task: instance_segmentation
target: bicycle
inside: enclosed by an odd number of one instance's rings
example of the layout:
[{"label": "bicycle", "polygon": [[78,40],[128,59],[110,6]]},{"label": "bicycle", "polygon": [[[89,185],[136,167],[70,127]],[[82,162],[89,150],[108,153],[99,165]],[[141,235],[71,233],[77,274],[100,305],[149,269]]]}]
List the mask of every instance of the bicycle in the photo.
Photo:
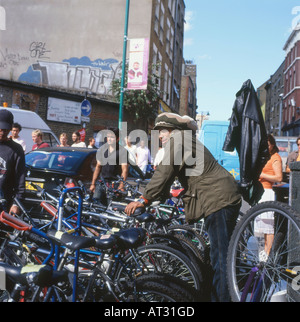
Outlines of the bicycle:
[{"label": "bicycle", "polygon": [[[50,301],[67,301],[72,291],[73,293],[73,300],[86,301],[101,301],[109,299],[113,299],[116,301],[172,301],[170,302],[186,300],[192,301],[193,298],[187,289],[181,282],[174,278],[162,274],[158,276],[151,274],[134,278],[131,271],[127,276],[127,279],[116,279],[107,269],[103,269],[103,265],[105,258],[104,252],[110,252],[109,250],[113,248],[120,250],[136,246],[141,243],[144,237],[143,231],[139,229],[133,229],[125,231],[107,238],[97,239],[71,235],[69,233],[57,232],[52,232],[46,235],[24,222],[3,212],[0,217],[1,221],[19,230],[26,232],[32,232],[47,238],[51,242],[65,247],[64,255],[59,260],[56,271],[48,265],[34,265],[30,267],[16,267],[0,261],[0,266],[6,273],[11,285],[6,294],[1,296],[2,301],[19,301],[21,296],[21,301],[45,302]],[[81,272],[74,271],[73,285],[68,277],[69,273],[64,269],[69,260],[70,254],[84,248],[92,246],[98,248],[103,251],[99,259],[93,267],[89,264],[90,270]],[[114,266],[109,265],[110,269]],[[76,286],[77,280],[80,281]]]},{"label": "bicycle", "polygon": [[[228,270],[228,282],[230,294],[234,302],[269,302],[274,301],[280,297],[284,301],[300,301],[300,287],[294,285],[298,274],[294,267],[300,267],[300,215],[288,205],[280,202],[264,202],[253,207],[244,215],[240,219],[234,231],[230,242],[227,262]],[[257,228],[257,222],[264,213],[273,213],[274,239],[270,253],[265,259],[260,255],[265,247],[264,237]]]}]

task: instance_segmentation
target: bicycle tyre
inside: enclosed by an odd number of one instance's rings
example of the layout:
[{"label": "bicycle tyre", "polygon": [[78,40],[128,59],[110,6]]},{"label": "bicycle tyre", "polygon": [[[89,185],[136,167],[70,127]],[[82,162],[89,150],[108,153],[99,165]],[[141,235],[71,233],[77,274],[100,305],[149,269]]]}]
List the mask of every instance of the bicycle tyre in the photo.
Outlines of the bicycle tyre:
[{"label": "bicycle tyre", "polygon": [[[155,244],[138,247],[135,251],[138,255],[139,266],[143,268],[143,273],[149,274],[150,273],[162,273],[181,278],[185,282],[194,287],[197,291],[202,292],[203,277],[201,271],[195,267],[193,263],[186,255],[181,252],[163,244]],[[136,262],[131,253],[130,253],[125,256],[124,261],[130,271],[124,271],[124,266],[119,266],[115,276],[119,279],[133,273],[136,274],[137,267]]]},{"label": "bicycle tyre", "polygon": [[207,263],[211,262],[210,261],[209,254],[209,248],[206,243],[203,237],[193,228],[189,226],[183,225],[170,225],[172,226],[168,226],[167,231],[172,234],[176,235],[180,235],[183,236],[187,239],[196,247],[197,251],[195,255],[200,258],[202,262]]},{"label": "bicycle tyre", "polygon": [[193,302],[194,300],[191,293],[184,287],[173,278],[169,276],[165,276],[153,274],[148,275],[143,275],[137,278],[135,282],[135,286],[130,288],[129,290],[132,295],[135,302]]},{"label": "bicycle tyre", "polygon": [[171,234],[155,233],[150,235],[150,242],[151,242],[168,245],[169,246],[184,253],[184,254],[190,258],[190,260],[194,261],[194,264],[200,267],[200,269],[203,265],[204,260],[201,256],[201,254],[195,245],[187,238],[183,235],[177,234]]},{"label": "bicycle tyre", "polygon": [[[246,301],[272,301],[273,297],[276,293],[286,292],[286,301],[299,301],[300,297],[300,292],[291,291],[290,285],[292,281],[286,272],[294,267],[297,263],[289,263],[288,257],[294,254],[300,254],[300,216],[296,211],[286,204],[272,201],[258,204],[249,210],[239,221],[235,228],[230,242],[227,260],[227,274],[229,291],[233,302]],[[259,256],[259,238],[254,229],[254,223],[256,218],[266,212],[273,212],[274,216],[274,239],[272,248],[266,261],[262,261]],[[261,289],[258,292],[257,280],[260,278]],[[250,238],[252,245],[256,245],[256,248],[250,247]],[[294,235],[292,241],[290,235],[293,231]],[[290,245],[291,243],[297,247]]]}]

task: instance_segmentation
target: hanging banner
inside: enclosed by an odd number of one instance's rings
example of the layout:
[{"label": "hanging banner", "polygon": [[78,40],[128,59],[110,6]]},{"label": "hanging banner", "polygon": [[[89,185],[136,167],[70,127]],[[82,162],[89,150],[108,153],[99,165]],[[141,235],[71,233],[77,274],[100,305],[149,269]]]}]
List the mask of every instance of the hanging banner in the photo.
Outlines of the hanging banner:
[{"label": "hanging banner", "polygon": [[85,141],[86,134],[86,130],[83,128],[78,131],[80,134],[80,141],[83,142]]},{"label": "hanging banner", "polygon": [[143,90],[147,89],[148,74],[149,52],[149,39],[145,38],[146,39],[131,39],[129,49],[129,58],[128,77],[127,88],[131,90]]}]

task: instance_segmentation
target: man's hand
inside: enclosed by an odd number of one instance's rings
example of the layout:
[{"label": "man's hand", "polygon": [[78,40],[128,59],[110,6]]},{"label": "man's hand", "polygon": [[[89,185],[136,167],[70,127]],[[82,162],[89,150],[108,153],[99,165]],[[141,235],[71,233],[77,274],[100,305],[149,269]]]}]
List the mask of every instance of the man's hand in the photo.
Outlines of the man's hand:
[{"label": "man's hand", "polygon": [[19,207],[16,205],[12,205],[12,207],[10,209],[9,214],[13,215],[14,214],[19,214]]},{"label": "man's hand", "polygon": [[89,189],[93,194],[95,191],[96,185],[95,184],[91,184]]},{"label": "man's hand", "polygon": [[132,202],[126,206],[125,211],[126,214],[130,216],[131,215],[134,213],[137,208],[145,208],[145,206],[141,203],[137,201],[136,202]]}]

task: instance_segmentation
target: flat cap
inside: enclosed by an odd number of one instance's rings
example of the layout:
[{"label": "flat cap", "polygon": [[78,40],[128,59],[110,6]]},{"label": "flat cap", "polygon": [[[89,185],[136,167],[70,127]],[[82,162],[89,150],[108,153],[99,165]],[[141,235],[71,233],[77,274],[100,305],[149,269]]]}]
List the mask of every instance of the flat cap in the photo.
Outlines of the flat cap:
[{"label": "flat cap", "polygon": [[181,116],[177,114],[173,113],[166,112],[161,114],[156,118],[155,123],[154,129],[163,128],[172,128],[182,130],[189,130],[196,131],[198,130],[197,123],[194,119],[186,115],[185,116]]}]

